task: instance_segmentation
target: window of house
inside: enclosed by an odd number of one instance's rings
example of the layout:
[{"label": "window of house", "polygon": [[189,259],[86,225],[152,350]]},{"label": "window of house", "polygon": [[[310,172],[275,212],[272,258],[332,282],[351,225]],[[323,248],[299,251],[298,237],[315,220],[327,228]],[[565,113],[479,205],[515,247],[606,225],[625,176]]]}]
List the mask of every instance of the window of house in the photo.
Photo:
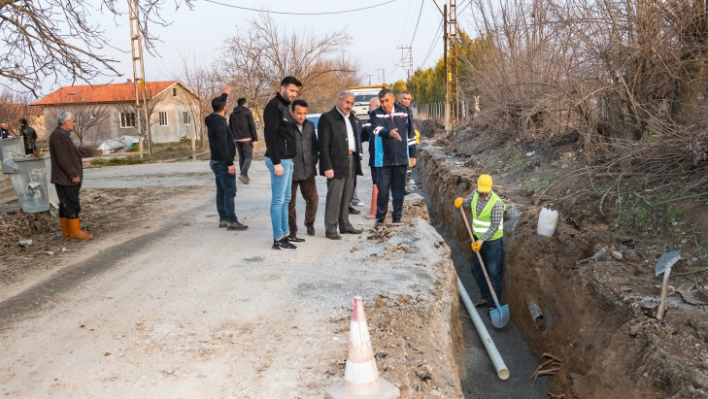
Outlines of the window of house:
[{"label": "window of house", "polygon": [[173,88],[173,96],[177,96],[177,89],[175,88]]},{"label": "window of house", "polygon": [[132,112],[123,112],[121,113],[120,114],[120,127],[122,128],[126,128],[135,127],[136,125],[136,114]]},{"label": "window of house", "polygon": [[183,112],[183,120],[185,125],[191,125],[191,115],[188,113],[190,112]]},{"label": "window of house", "polygon": [[159,112],[159,122],[160,126],[167,126],[168,124],[168,116],[166,111],[161,111],[163,112]]}]

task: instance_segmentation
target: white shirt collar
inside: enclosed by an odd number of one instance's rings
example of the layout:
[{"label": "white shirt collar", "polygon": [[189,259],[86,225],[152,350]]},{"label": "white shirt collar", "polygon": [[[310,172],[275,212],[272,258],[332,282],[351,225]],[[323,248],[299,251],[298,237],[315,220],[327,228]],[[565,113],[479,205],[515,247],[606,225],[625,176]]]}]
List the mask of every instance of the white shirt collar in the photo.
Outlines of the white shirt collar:
[{"label": "white shirt collar", "polygon": [[349,115],[350,114],[346,114],[346,116],[336,105],[335,107],[342,116],[346,118],[344,119],[348,119]]}]

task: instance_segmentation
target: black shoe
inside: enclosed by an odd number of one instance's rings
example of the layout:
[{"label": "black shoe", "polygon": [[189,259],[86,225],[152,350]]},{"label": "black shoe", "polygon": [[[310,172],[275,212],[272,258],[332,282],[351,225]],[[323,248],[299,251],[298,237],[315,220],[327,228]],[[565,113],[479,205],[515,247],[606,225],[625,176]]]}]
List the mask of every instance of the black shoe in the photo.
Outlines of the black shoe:
[{"label": "black shoe", "polygon": [[280,239],[282,240],[276,241],[275,239],[273,244],[272,249],[277,250],[284,250],[288,251],[289,250],[293,250],[297,249],[297,247],[285,239]]},{"label": "black shoe", "polygon": [[339,234],[335,233],[326,233],[326,238],[334,240],[341,240],[342,238]]},{"label": "black shoe", "polygon": [[298,238],[295,234],[292,234],[288,236],[283,239],[286,240],[290,242],[291,243],[300,243],[305,242],[305,239]]},{"label": "black shoe", "polygon": [[474,305],[476,308],[480,308],[484,307],[488,305],[488,302],[485,300],[483,299],[479,302],[474,304]]},{"label": "black shoe", "polygon": [[357,215],[361,213],[362,212],[356,209],[351,206],[349,206],[349,214]]},{"label": "black shoe", "polygon": [[402,224],[401,219],[399,218],[394,218],[396,219],[392,219],[392,224],[394,225],[398,225]]},{"label": "black shoe", "polygon": [[386,221],[377,219],[375,223],[375,227],[381,227],[385,226],[385,222]]},{"label": "black shoe", "polygon": [[242,183],[248,185],[250,183],[250,179],[246,176],[244,175],[240,175],[238,178]]},{"label": "black shoe", "polygon": [[414,191],[411,189],[405,188],[404,191],[404,195],[408,195],[413,193]]},{"label": "black shoe", "polygon": [[307,235],[310,236],[315,236],[315,228],[313,227],[308,227],[307,230]]},{"label": "black shoe", "polygon": [[363,230],[359,230],[352,227],[341,231],[339,232],[342,234],[360,234],[364,231]]},{"label": "black shoe", "polygon": [[227,224],[227,230],[230,231],[241,231],[249,229],[247,228],[249,227],[237,221],[236,222],[230,223]]},{"label": "black shoe", "polygon": [[220,220],[219,222],[219,226],[217,227],[222,228],[226,228],[228,223],[227,222],[226,220]]}]

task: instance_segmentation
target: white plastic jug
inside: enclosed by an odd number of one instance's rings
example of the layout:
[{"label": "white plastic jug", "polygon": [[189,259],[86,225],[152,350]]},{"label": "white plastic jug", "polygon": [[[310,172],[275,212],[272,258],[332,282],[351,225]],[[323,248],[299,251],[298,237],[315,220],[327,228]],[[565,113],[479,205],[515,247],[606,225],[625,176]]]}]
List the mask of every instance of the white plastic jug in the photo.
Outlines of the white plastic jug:
[{"label": "white plastic jug", "polygon": [[537,230],[537,234],[540,235],[550,237],[554,234],[557,225],[558,219],[558,212],[546,208],[542,208],[539,218],[538,223]]}]

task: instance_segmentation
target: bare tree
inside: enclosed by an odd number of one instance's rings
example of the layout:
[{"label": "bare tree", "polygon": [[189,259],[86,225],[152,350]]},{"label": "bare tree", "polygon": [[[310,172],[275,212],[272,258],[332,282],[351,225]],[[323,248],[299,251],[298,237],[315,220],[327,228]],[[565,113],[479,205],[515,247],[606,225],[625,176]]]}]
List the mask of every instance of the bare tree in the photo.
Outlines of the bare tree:
[{"label": "bare tree", "polygon": [[71,112],[75,117],[76,121],[76,125],[73,132],[79,141],[79,146],[83,146],[85,141],[95,144],[99,138],[101,133],[101,127],[108,118],[110,114],[109,109],[106,105],[98,103],[93,104],[84,104],[66,105],[61,107],[57,107],[56,111],[52,118],[54,122],[60,113],[66,111]]},{"label": "bare tree", "polygon": [[[103,75],[121,76],[113,66],[115,62],[101,53],[110,45],[110,40],[98,24],[90,24],[91,11],[98,5],[99,12],[107,12],[118,18],[127,18],[120,7],[124,4],[124,0],[102,0],[95,2],[84,0],[0,0],[0,24],[2,31],[0,58],[0,76],[18,84],[34,94],[47,78],[67,80],[72,82],[83,81],[88,83],[98,76]],[[132,0],[138,4],[141,21],[141,29],[146,49],[154,54],[156,37],[149,31],[152,25],[168,25],[161,15],[161,11],[169,0]],[[175,0],[175,6],[179,7],[183,3],[191,8],[193,0]]]},{"label": "bare tree", "polygon": [[174,75],[181,81],[199,98],[195,101],[189,101],[188,106],[194,129],[194,140],[198,140],[202,149],[206,146],[205,136],[206,128],[204,121],[207,115],[211,114],[211,99],[220,94],[219,92],[223,86],[209,69],[198,59],[196,55],[192,54],[191,60],[182,55],[182,70]]}]

